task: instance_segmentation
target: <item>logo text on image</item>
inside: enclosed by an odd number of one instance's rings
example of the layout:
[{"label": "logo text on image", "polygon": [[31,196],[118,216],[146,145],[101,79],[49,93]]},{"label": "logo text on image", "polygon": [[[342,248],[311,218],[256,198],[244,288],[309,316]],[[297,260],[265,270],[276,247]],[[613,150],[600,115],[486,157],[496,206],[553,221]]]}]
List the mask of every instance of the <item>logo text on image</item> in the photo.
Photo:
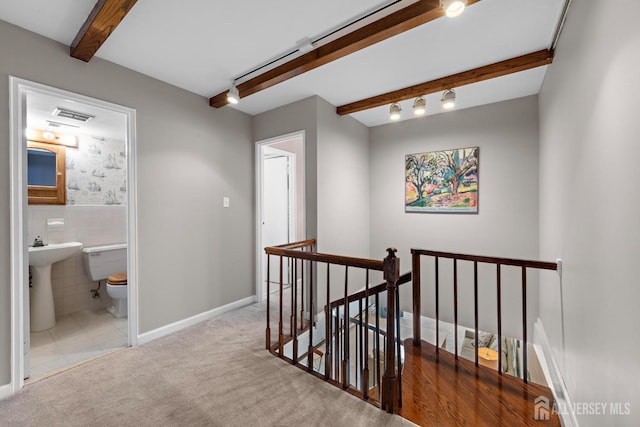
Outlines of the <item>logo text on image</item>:
[{"label": "logo text on image", "polygon": [[550,402],[548,398],[544,396],[538,396],[534,402],[534,420],[549,420],[550,414],[550,407],[549,402]]}]

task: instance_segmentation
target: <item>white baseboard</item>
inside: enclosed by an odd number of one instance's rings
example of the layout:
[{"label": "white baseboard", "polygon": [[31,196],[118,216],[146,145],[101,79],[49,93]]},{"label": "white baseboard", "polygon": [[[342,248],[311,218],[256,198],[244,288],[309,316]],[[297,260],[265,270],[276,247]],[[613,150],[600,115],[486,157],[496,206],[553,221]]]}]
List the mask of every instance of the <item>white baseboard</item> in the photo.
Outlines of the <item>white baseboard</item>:
[{"label": "white baseboard", "polygon": [[[534,341],[539,360],[545,376],[559,408],[573,408],[572,401],[561,373],[560,368],[545,331],[542,321],[538,318],[534,326]],[[579,425],[575,414],[571,411],[559,411],[559,417],[563,427],[578,427]]]},{"label": "white baseboard", "polygon": [[257,301],[257,297],[254,295],[208,311],[196,315],[170,324],[142,334],[138,335],[138,345],[144,344],[154,340],[178,331],[210,319],[214,318],[232,310],[252,304]]},{"label": "white baseboard", "polygon": [[0,386],[0,400],[4,399],[13,395],[13,388],[11,384],[7,384],[7,385]]}]

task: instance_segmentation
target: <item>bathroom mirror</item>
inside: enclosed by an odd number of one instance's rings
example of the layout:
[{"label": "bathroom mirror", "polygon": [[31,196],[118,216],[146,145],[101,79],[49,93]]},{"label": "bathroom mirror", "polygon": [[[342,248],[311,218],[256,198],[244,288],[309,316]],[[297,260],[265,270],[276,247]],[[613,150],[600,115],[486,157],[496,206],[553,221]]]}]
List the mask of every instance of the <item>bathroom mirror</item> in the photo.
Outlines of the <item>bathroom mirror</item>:
[{"label": "bathroom mirror", "polygon": [[27,144],[27,170],[28,192],[28,204],[43,204],[62,205],[66,204],[66,170],[65,147],[60,145],[28,141]]}]

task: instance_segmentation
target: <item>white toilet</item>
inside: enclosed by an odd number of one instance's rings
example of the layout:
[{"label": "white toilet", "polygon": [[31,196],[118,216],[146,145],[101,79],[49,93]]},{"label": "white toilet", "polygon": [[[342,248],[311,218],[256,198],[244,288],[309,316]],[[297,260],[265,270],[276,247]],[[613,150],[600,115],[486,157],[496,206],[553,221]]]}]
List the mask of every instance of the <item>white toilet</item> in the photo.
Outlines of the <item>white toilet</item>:
[{"label": "white toilet", "polygon": [[127,244],[118,244],[83,248],[83,256],[85,269],[91,280],[96,281],[107,279],[106,287],[107,293],[114,301],[115,305],[107,310],[117,318],[127,317],[127,292],[128,288],[127,283]]}]

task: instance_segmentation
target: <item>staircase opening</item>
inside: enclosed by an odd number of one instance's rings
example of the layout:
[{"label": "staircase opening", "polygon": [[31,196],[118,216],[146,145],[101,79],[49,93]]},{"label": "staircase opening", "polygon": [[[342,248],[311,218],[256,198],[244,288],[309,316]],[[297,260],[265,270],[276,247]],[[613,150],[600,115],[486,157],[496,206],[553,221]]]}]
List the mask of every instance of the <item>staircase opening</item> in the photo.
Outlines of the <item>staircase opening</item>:
[{"label": "staircase opening", "polygon": [[[338,387],[389,412],[395,413],[421,425],[462,425],[470,422],[474,425],[534,425],[543,414],[554,425],[560,425],[558,416],[549,410],[555,402],[553,394],[544,382],[527,330],[527,287],[536,285],[527,275],[558,269],[556,263],[488,257],[413,249],[411,272],[400,275],[400,262],[392,248],[383,260],[362,259],[315,252],[315,239],[264,248],[269,266],[276,266],[279,280],[267,295],[267,320],[264,346],[275,355]],[[496,328],[487,332],[480,329],[479,264],[495,272]],[[512,318],[504,315],[504,290],[507,286],[521,289],[521,332],[513,337],[504,336],[503,330],[513,331]],[[459,298],[464,291],[473,293],[471,313],[460,313]],[[444,289],[450,289],[453,296],[452,321],[446,316],[442,295]],[[290,264],[289,280],[292,286],[285,288],[285,262]],[[468,277],[461,273],[464,264],[473,273]],[[513,271],[506,273],[510,268],[518,273],[519,283],[513,283]],[[547,411],[541,415],[540,402],[546,402]],[[474,319],[470,325],[459,320],[470,318]],[[305,307],[314,315],[305,316]]]}]

